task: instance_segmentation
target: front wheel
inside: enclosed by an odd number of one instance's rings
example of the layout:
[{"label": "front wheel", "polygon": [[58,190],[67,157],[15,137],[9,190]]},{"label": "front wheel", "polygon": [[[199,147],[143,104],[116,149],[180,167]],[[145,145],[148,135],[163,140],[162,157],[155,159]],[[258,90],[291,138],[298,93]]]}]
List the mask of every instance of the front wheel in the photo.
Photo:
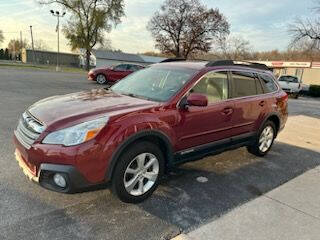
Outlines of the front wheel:
[{"label": "front wheel", "polygon": [[271,121],[267,121],[264,125],[262,129],[259,133],[253,145],[247,147],[248,151],[253,154],[257,156],[265,156],[270,150],[273,144],[274,140],[276,136],[276,129],[275,124]]},{"label": "front wheel", "polygon": [[97,75],[96,79],[97,83],[103,85],[101,84],[106,84],[107,83],[107,79],[105,75],[101,74],[100,74],[98,75]]},{"label": "front wheel", "polygon": [[153,193],[158,186],[160,177],[164,174],[164,158],[160,149],[155,145],[149,142],[140,142],[126,150],[121,156],[113,174],[112,181],[112,187],[113,193],[115,193],[121,201],[129,203],[138,203],[143,201]]}]

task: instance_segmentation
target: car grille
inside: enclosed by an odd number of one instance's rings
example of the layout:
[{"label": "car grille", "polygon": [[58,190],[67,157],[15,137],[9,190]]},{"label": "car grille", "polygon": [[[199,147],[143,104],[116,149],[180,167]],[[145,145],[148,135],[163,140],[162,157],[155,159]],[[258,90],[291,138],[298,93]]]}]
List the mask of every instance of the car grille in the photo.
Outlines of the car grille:
[{"label": "car grille", "polygon": [[25,148],[30,149],[31,145],[37,140],[44,129],[44,125],[32,117],[29,113],[25,112],[19,120],[17,128],[14,133],[16,137],[19,141]]}]

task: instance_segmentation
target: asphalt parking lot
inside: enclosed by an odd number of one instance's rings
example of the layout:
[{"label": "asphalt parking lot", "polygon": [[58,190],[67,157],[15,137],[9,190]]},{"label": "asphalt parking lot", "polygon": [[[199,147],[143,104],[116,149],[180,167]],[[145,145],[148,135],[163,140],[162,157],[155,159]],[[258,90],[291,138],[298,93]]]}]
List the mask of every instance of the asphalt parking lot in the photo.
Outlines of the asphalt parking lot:
[{"label": "asphalt parking lot", "polygon": [[[201,225],[218,218],[233,209],[271,190],[313,168],[320,165],[320,153],[309,146],[313,144],[306,142],[297,146],[290,137],[286,138],[285,132],[280,134],[280,140],[276,142],[270,154],[264,158],[258,158],[251,155],[243,148],[225,153],[196,162],[183,165],[166,177],[159,188],[149,200],[137,205],[131,205],[122,203],[112,196],[108,186],[78,194],[68,195],[50,192],[28,181],[19,168],[14,158],[14,149],[11,138],[20,114],[30,105],[36,101],[46,97],[95,88],[99,86],[92,82],[87,81],[85,75],[29,70],[18,70],[11,68],[0,68],[0,169],[0,239],[169,239],[183,232],[191,231]],[[296,116],[304,116],[314,119],[320,119],[320,101],[306,98],[296,100],[290,99],[289,104],[290,119]],[[198,177],[208,178],[207,182],[196,181]],[[295,130],[289,127],[290,132]]]}]

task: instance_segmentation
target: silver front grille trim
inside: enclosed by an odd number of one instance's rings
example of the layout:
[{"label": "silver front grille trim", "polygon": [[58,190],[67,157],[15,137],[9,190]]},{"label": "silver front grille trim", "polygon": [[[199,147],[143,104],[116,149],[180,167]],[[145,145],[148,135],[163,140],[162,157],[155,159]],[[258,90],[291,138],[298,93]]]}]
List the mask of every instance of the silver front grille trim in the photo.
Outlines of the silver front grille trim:
[{"label": "silver front grille trim", "polygon": [[[25,148],[30,149],[32,144],[38,139],[40,135],[44,128],[43,124],[39,122],[26,112],[25,112],[20,119],[16,130],[14,133],[16,137],[19,141]],[[38,127],[36,129],[39,131],[35,131],[34,125]]]}]

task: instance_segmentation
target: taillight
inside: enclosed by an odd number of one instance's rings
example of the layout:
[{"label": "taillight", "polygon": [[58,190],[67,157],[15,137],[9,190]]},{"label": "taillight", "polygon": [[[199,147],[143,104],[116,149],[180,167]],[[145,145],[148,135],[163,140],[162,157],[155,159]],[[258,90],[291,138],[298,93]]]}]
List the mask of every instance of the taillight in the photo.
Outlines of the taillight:
[{"label": "taillight", "polygon": [[284,92],[278,97],[277,98],[277,104],[279,107],[286,106],[286,105],[288,101],[288,94]]}]

